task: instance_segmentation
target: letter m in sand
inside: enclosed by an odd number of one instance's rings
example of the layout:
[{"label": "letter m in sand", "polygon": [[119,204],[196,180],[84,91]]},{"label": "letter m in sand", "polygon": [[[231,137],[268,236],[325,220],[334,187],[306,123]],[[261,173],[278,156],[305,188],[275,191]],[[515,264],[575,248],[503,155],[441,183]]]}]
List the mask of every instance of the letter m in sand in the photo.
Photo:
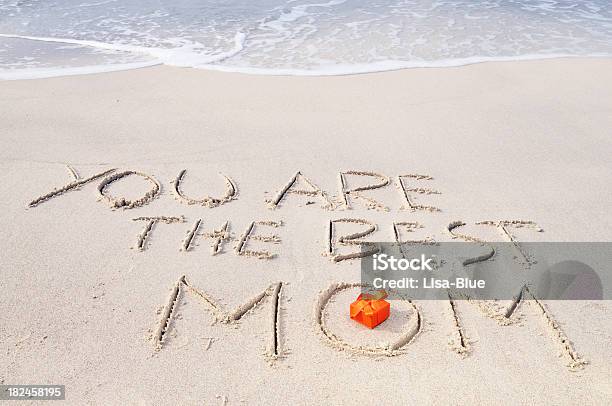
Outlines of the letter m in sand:
[{"label": "letter m in sand", "polygon": [[283,286],[282,282],[273,283],[261,292],[232,310],[227,310],[205,292],[196,288],[182,276],[175,285],[167,303],[163,310],[160,322],[153,338],[157,349],[161,349],[172,327],[178,307],[183,295],[187,293],[191,294],[204,304],[213,316],[215,323],[234,324],[240,320],[264,301],[270,301],[270,313],[269,322],[270,330],[266,354],[269,359],[277,359],[280,353],[279,332],[279,319],[281,295]]}]

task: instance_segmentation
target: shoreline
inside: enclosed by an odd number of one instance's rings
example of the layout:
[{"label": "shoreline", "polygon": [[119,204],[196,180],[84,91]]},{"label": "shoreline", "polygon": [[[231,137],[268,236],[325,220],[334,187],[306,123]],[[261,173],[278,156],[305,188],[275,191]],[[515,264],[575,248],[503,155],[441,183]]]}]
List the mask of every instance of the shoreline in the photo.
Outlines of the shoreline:
[{"label": "shoreline", "polygon": [[554,54],[552,55],[527,55],[507,57],[476,57],[453,59],[432,62],[384,61],[366,64],[338,64],[312,69],[274,69],[247,67],[235,67],[212,64],[189,66],[167,64],[163,60],[112,65],[96,65],[77,67],[33,68],[22,71],[0,70],[0,81],[31,80],[100,74],[142,69],[161,66],[174,68],[189,69],[259,76],[286,77],[325,77],[362,75],[418,69],[435,69],[458,68],[475,65],[493,63],[513,63],[535,61],[560,60],[612,60],[612,55],[603,54],[586,56],[565,54]]}]

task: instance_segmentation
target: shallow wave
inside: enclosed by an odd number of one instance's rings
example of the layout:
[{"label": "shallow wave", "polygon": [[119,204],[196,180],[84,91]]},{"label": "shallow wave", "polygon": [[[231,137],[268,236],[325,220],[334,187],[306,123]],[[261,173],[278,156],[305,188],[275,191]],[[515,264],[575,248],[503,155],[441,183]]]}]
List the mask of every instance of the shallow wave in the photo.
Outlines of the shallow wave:
[{"label": "shallow wave", "polygon": [[31,36],[4,34],[0,34],[0,38],[19,39],[53,43],[78,45],[102,50],[126,52],[137,54],[145,55],[154,59],[150,63],[164,64],[182,67],[194,67],[200,65],[210,64],[221,61],[239,53],[244,47],[245,34],[238,32],[234,38],[234,48],[214,54],[209,55],[203,54],[197,52],[198,45],[195,43],[173,48],[159,48],[121,44],[106,43],[98,41],[84,40],[65,38],[37,37]]},{"label": "shallow wave", "polygon": [[21,0],[0,0],[0,40],[0,79],[16,79],[103,72],[160,64],[256,74],[289,75],[340,75],[422,67],[458,66],[482,62],[570,57],[612,57],[612,4],[605,0],[350,0],[259,0],[256,5],[250,0],[230,0],[221,3],[213,0],[161,0],[154,2],[143,0],[51,0],[44,2]]}]

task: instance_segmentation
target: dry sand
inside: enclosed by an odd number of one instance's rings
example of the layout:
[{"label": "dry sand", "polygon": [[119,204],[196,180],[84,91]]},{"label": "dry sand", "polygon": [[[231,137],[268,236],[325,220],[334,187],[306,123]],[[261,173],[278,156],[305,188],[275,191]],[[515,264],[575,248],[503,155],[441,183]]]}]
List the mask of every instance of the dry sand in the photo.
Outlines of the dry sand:
[{"label": "dry sand", "polygon": [[[449,241],[448,224],[458,220],[468,224],[461,231],[501,239],[494,227],[474,226],[475,221],[522,220],[535,222],[544,232],[528,227],[513,230],[520,239],[532,241],[612,241],[612,159],[612,60],[567,59],[509,63],[491,63],[448,69],[421,69],[343,77],[267,77],[162,67],[98,75],[0,83],[1,244],[0,281],[0,383],[65,384],[69,404],[311,404],[315,403],[476,404],[508,403],[529,404],[604,404],[612,399],[612,304],[608,302],[547,302],[545,315],[533,302],[521,304],[511,320],[496,320],[465,301],[399,303],[383,327],[369,332],[348,320],[348,304],[358,293],[359,261],[333,261],[328,251],[329,224],[346,234],[377,226],[367,239],[392,242],[395,223],[420,222],[412,237]],[[347,207],[338,190],[340,171],[374,171],[380,178],[344,174],[347,188],[390,182],[386,187],[350,194]],[[292,188],[325,192],[287,194],[273,210],[280,192],[299,170],[311,183],[298,176]],[[433,179],[404,176],[402,181],[420,190],[409,193],[410,204],[398,188],[398,175],[427,174]],[[114,168],[117,181],[109,183],[106,173],[87,183],[88,178]],[[409,210],[410,205],[436,207],[441,211]],[[333,254],[351,252],[350,247],[332,247]],[[589,363],[581,368],[570,368],[580,357]],[[65,194],[44,196],[67,185]],[[411,225],[395,224],[401,234]],[[358,219],[363,224],[353,224],[340,219]]]}]

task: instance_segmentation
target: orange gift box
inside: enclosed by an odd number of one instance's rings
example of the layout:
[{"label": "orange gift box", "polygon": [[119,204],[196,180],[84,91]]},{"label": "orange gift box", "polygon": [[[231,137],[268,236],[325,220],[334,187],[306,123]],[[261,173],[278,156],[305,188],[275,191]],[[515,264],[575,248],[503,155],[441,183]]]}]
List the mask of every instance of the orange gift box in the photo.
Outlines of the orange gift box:
[{"label": "orange gift box", "polygon": [[360,294],[355,302],[351,303],[350,308],[350,318],[362,324],[371,329],[380,324],[388,318],[390,314],[390,303],[381,299],[364,299],[362,294]]}]

